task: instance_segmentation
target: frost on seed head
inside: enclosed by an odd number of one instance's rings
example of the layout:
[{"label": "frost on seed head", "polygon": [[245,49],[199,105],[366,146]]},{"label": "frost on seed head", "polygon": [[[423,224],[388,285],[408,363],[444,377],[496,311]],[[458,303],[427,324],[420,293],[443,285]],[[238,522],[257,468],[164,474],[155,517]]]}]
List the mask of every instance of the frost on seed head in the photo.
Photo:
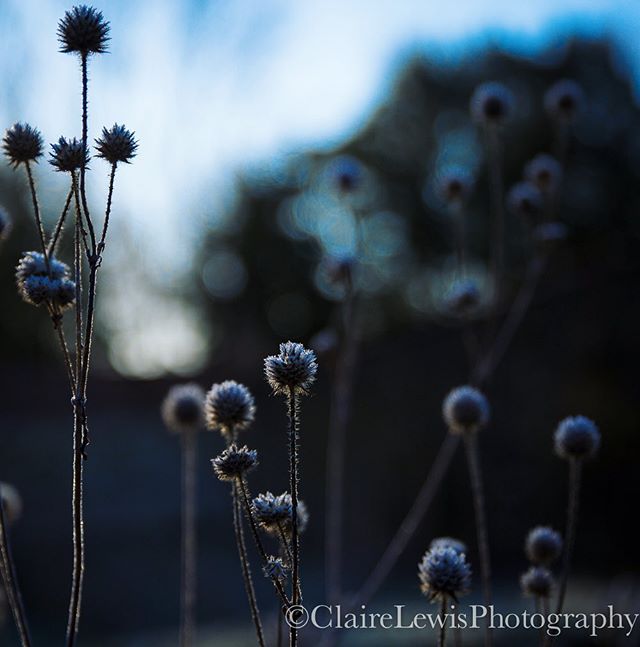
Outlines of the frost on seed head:
[{"label": "frost on seed head", "polygon": [[247,387],[232,380],[228,380],[218,384],[214,384],[206,394],[205,403],[205,416],[207,428],[211,430],[217,430],[225,433],[246,428],[253,422],[255,415],[255,408],[254,399]]},{"label": "frost on seed head", "polygon": [[256,467],[258,463],[256,450],[249,450],[247,446],[237,447],[234,443],[211,461],[215,473],[221,481],[233,481],[244,476],[248,472]]},{"label": "frost on seed head", "polygon": [[489,420],[490,412],[489,404],[486,398],[479,390],[469,386],[464,386],[453,389],[446,397],[442,406],[444,420],[452,433],[464,433],[477,431],[485,427]]},{"label": "frost on seed head", "polygon": [[266,379],[275,393],[288,395],[290,390],[297,394],[308,394],[311,384],[315,381],[318,366],[314,352],[305,348],[302,344],[289,341],[280,345],[280,355],[268,356],[264,361]]},{"label": "frost on seed head", "polygon": [[418,569],[418,574],[423,594],[431,601],[441,600],[450,598],[456,600],[470,591],[471,579],[471,570],[464,553],[460,553],[451,547],[437,547],[428,550],[419,564]]}]

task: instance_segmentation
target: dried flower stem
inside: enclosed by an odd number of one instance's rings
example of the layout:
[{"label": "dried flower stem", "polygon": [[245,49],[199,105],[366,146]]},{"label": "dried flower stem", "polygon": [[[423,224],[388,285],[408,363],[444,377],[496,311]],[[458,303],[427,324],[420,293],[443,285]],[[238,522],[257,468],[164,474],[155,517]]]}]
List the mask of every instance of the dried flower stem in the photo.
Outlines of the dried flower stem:
[{"label": "dried flower stem", "polygon": [[[290,481],[292,508],[292,535],[291,539],[292,549],[292,602],[294,606],[300,604],[301,594],[300,588],[299,559],[298,505],[298,449],[297,445],[298,437],[298,404],[297,397],[294,387],[289,387],[288,399],[289,437]],[[290,629],[290,647],[295,647],[297,643],[297,629],[292,622]]]},{"label": "dried flower stem", "polygon": [[[485,606],[490,607],[492,598],[491,585],[491,567],[484,491],[478,449],[477,436],[476,432],[467,432],[463,436],[473,499],[474,511],[476,523],[477,540],[483,591],[483,602]],[[485,645],[489,647],[492,643],[491,630],[487,623],[485,634]]]},{"label": "dried flower stem", "polygon": [[[82,139],[83,151],[87,151],[88,135],[88,55],[85,51],[81,56],[82,92]],[[85,180],[86,170],[86,164],[82,164],[80,168],[80,192],[85,218],[91,239],[93,252],[95,253],[97,248],[95,233],[91,219],[86,196]]]},{"label": "dried flower stem", "polygon": [[182,495],[181,544],[181,604],[180,647],[189,647],[193,642],[195,631],[196,571],[196,474],[195,465],[197,442],[197,432],[192,429],[181,434],[182,446]]},{"label": "dried flower stem", "polygon": [[439,639],[438,643],[439,647],[445,647],[446,635],[446,622],[447,604],[447,600],[446,596],[443,596],[441,603],[440,613],[441,617],[441,624],[439,634]]},{"label": "dried flower stem", "polygon": [[582,461],[573,457],[569,462],[569,493],[567,511],[567,521],[565,535],[565,544],[561,577],[560,582],[556,609],[556,613],[560,614],[563,608],[570,570],[571,562],[575,541],[575,536],[579,507],[579,501],[581,482]]},{"label": "dried flower stem", "polygon": [[71,187],[68,193],[63,209],[52,234],[48,246],[48,256],[50,257],[55,254],[55,250],[64,226],[66,218],[73,196],[73,187]]},{"label": "dried flower stem", "polygon": [[0,500],[0,560],[1,572],[5,589],[9,603],[19,635],[22,647],[30,647],[31,643],[30,634],[19,587],[17,580],[15,566],[12,557],[9,536],[7,528],[7,523],[4,513],[4,504]]},{"label": "dried flower stem", "polygon": [[489,160],[490,187],[492,220],[491,229],[491,262],[497,294],[497,301],[499,303],[504,269],[505,241],[505,232],[503,196],[503,179],[501,159],[501,149],[499,135],[495,127],[489,126],[486,131]]},{"label": "dried flower stem", "polygon": [[32,202],[36,224],[46,268],[48,273],[50,272],[50,268],[45,235],[40,211],[39,202],[37,198],[37,193],[30,163],[28,161],[24,163],[26,169]]}]

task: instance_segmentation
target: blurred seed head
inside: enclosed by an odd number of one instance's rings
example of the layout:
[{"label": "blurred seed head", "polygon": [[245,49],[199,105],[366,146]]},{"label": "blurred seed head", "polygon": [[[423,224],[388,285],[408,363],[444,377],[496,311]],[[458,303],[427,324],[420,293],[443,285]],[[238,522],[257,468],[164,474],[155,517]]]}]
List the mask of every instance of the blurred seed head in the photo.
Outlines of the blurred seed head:
[{"label": "blurred seed head", "polygon": [[520,582],[523,593],[527,596],[542,598],[546,598],[550,597],[554,584],[553,576],[548,569],[538,566],[532,566],[520,577]]},{"label": "blurred seed head", "polygon": [[574,417],[568,417],[561,421],[556,430],[554,436],[555,451],[561,457],[567,459],[577,459],[590,458],[596,453],[599,448],[601,439],[600,433],[595,423],[587,417],[579,415]]},{"label": "blurred seed head", "polygon": [[364,177],[364,171],[362,165],[355,157],[344,155],[336,158],[331,162],[328,169],[330,181],[337,192],[341,194],[350,194],[356,192],[362,185]]},{"label": "blurred seed head", "polygon": [[535,185],[527,181],[518,183],[511,188],[507,196],[507,206],[512,213],[522,218],[527,222],[531,224],[537,221],[543,212],[544,204],[544,200],[542,194]]},{"label": "blurred seed head", "polygon": [[16,123],[6,131],[3,140],[3,149],[5,154],[9,160],[10,165],[16,167],[21,163],[25,163],[37,160],[43,153],[43,140],[40,132],[36,129],[25,123]]},{"label": "blurred seed head", "polygon": [[206,394],[205,403],[205,416],[207,428],[211,430],[216,430],[226,433],[244,429],[252,423],[255,417],[255,407],[254,398],[247,387],[232,380],[228,380],[218,384],[214,384]]},{"label": "blurred seed head", "polygon": [[4,482],[0,482],[0,500],[3,507],[4,517],[7,525],[12,525],[21,517],[23,506],[22,499],[17,489],[10,484]]},{"label": "blurred seed head", "polygon": [[559,162],[553,156],[543,153],[534,157],[525,167],[524,175],[526,180],[537,187],[538,190],[544,195],[551,195],[555,194],[559,187],[562,179],[562,168]]},{"label": "blurred seed head", "polygon": [[12,224],[11,219],[7,211],[4,207],[0,206],[0,241],[6,239],[9,235],[12,228]]},{"label": "blurred seed head", "polygon": [[257,466],[258,462],[256,450],[249,450],[247,446],[237,447],[234,443],[211,461],[215,473],[221,481],[233,481],[242,477]]},{"label": "blurred seed head", "polygon": [[467,547],[465,543],[457,539],[450,537],[439,537],[433,539],[430,544],[430,550],[441,548],[451,548],[459,554],[467,555],[466,554],[468,551]]},{"label": "blurred seed head", "polygon": [[481,292],[476,282],[471,279],[460,279],[453,282],[449,288],[445,296],[445,306],[449,314],[456,316],[467,316],[475,312],[481,304]]},{"label": "blurred seed head", "polygon": [[115,124],[111,129],[103,128],[101,137],[95,140],[96,142],[97,157],[103,158],[111,164],[124,163],[130,163],[134,156],[135,158],[138,145],[133,133],[128,130],[122,125]]},{"label": "blurred seed head", "polygon": [[49,162],[58,172],[72,172],[87,167],[89,160],[89,155],[87,149],[83,147],[82,142],[74,138],[68,140],[64,137],[60,137],[57,144],[51,144],[52,152],[51,151]]},{"label": "blurred seed head", "polygon": [[536,565],[549,565],[559,557],[562,551],[563,542],[560,533],[547,526],[537,526],[528,533],[525,544],[525,552],[529,560]]},{"label": "blurred seed head", "polygon": [[549,116],[563,123],[572,123],[583,107],[585,98],[583,89],[576,81],[568,79],[564,79],[556,82],[546,92],[544,98],[544,105]]},{"label": "blurred seed head", "polygon": [[451,390],[444,400],[442,409],[444,419],[451,433],[470,433],[475,432],[485,427],[489,420],[490,410],[487,398],[476,388],[469,386],[462,386]]},{"label": "blurred seed head", "polygon": [[266,379],[276,394],[288,395],[291,389],[296,394],[308,394],[311,384],[315,381],[318,366],[314,352],[305,348],[302,344],[289,341],[280,345],[280,353],[276,356],[268,356],[264,361]]},{"label": "blurred seed head", "polygon": [[502,83],[496,82],[487,82],[478,86],[471,97],[470,108],[473,120],[482,125],[491,126],[499,125],[503,123],[510,117],[513,110],[514,100],[512,93]]},{"label": "blurred seed head", "polygon": [[427,551],[418,567],[418,574],[421,585],[421,590],[429,601],[442,601],[450,598],[456,600],[470,591],[471,581],[471,569],[464,554],[458,552],[450,547],[437,547]]},{"label": "blurred seed head", "polygon": [[172,386],[161,404],[161,412],[164,423],[170,431],[177,433],[195,432],[202,428],[204,420],[204,390],[194,382]]},{"label": "blurred seed head", "polygon": [[85,56],[90,54],[103,53],[107,51],[107,44],[109,40],[109,23],[105,21],[101,12],[92,7],[84,5],[77,5],[65,13],[58,25],[57,34],[61,46],[60,51],[64,53],[78,53]]},{"label": "blurred seed head", "polygon": [[474,184],[472,175],[468,171],[462,167],[451,167],[437,173],[434,181],[436,193],[445,204],[452,205],[459,204],[467,200],[473,189]]},{"label": "blurred seed head", "polygon": [[47,268],[44,255],[40,252],[34,251],[29,251],[23,253],[16,268],[16,277],[18,284],[31,276],[49,276],[55,279],[60,279],[69,277],[70,273],[70,267],[53,256],[49,256],[49,272]]},{"label": "blurred seed head", "polygon": [[275,578],[281,581],[287,580],[289,568],[280,557],[277,557],[270,555],[263,567],[263,573],[268,578]]}]

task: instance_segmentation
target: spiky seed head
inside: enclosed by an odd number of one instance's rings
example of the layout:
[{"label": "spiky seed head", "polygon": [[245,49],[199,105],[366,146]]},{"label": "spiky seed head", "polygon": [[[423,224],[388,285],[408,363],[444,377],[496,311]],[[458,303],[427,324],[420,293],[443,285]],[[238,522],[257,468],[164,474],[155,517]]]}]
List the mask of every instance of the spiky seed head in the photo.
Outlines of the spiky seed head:
[{"label": "spiky seed head", "polygon": [[59,22],[57,32],[61,53],[77,53],[84,55],[103,53],[107,51],[107,44],[109,40],[109,23],[105,21],[101,12],[92,7],[84,5],[78,5],[67,11]]},{"label": "spiky seed head", "polygon": [[101,137],[95,140],[96,144],[97,156],[104,159],[112,164],[123,163],[130,163],[134,156],[135,158],[138,145],[133,133],[126,129],[124,125],[115,124],[111,129],[103,128]]},{"label": "spiky seed head", "polygon": [[280,557],[277,557],[270,555],[263,567],[263,572],[266,578],[275,578],[281,581],[287,580],[289,568]]},{"label": "spiky seed head", "polygon": [[540,192],[545,195],[553,195],[558,189],[562,179],[562,166],[553,156],[543,153],[534,157],[525,167],[524,175],[526,180],[535,185]]},{"label": "spiky seed head", "polygon": [[49,257],[49,271],[47,271],[47,266],[44,256],[41,252],[33,251],[28,251],[23,253],[16,268],[16,279],[19,284],[31,276],[49,276],[54,279],[59,279],[68,278],[70,274],[70,267],[53,256]]},{"label": "spiky seed head", "polygon": [[446,204],[453,205],[463,202],[469,197],[473,188],[473,178],[467,170],[461,167],[451,167],[437,174],[435,180],[435,188],[438,195]]},{"label": "spiky seed head", "polygon": [[244,476],[247,473],[256,467],[258,463],[256,450],[249,450],[247,446],[238,447],[233,443],[219,455],[211,461],[215,473],[221,481],[233,481]]},{"label": "spiky seed head", "polygon": [[418,566],[418,574],[423,594],[431,601],[441,601],[449,598],[455,600],[469,592],[471,583],[471,570],[464,553],[459,553],[451,547],[437,547],[427,551]]},{"label": "spiky seed head", "polygon": [[560,222],[544,222],[546,223],[541,223],[534,228],[533,235],[535,243],[542,247],[551,247],[566,239],[568,232],[566,225]]},{"label": "spiky seed head", "polygon": [[537,566],[532,566],[520,577],[520,582],[523,593],[527,596],[542,598],[546,598],[550,597],[554,584],[553,576],[549,570],[543,567]]},{"label": "spiky seed head", "polygon": [[52,279],[47,276],[31,276],[24,280],[19,286],[19,292],[25,302],[37,307],[42,304],[47,302],[50,292]]},{"label": "spiky seed head", "polygon": [[554,435],[554,441],[556,453],[561,457],[567,459],[580,459],[592,457],[597,451],[600,445],[601,437],[598,428],[594,422],[585,416],[578,415],[574,417],[567,417],[559,423]]},{"label": "spiky seed head", "polygon": [[75,301],[75,283],[69,279],[70,270],[68,266],[54,257],[50,257],[48,269],[43,253],[32,251],[23,253],[16,269],[16,281],[19,293],[25,302],[38,306],[46,302],[53,303],[63,310],[73,305]]},{"label": "spiky seed head", "polygon": [[289,341],[280,345],[280,355],[269,356],[264,360],[265,372],[268,383],[276,394],[288,395],[291,389],[295,394],[308,394],[311,384],[315,381],[318,366],[314,352],[305,348],[302,344]]},{"label": "spiky seed head", "polygon": [[439,537],[433,539],[430,544],[430,550],[440,548],[451,548],[459,554],[467,555],[468,549],[465,543],[460,540],[450,537]]},{"label": "spiky seed head", "polygon": [[247,387],[232,380],[228,380],[218,384],[214,384],[206,394],[205,403],[205,416],[207,429],[221,431],[225,433],[246,428],[253,422],[255,415],[255,408],[254,399]]},{"label": "spiky seed head", "polygon": [[470,433],[478,431],[487,425],[491,411],[487,398],[476,388],[469,386],[462,386],[454,389],[445,397],[442,409],[444,419],[451,433]]},{"label": "spiky seed head", "polygon": [[11,218],[8,213],[4,207],[0,206],[0,240],[6,239],[10,233],[12,226]]},{"label": "spiky seed head", "polygon": [[4,482],[0,482],[0,500],[3,507],[4,517],[8,525],[11,525],[19,519],[22,513],[23,506],[21,497],[17,489],[12,485]]},{"label": "spiky seed head", "polygon": [[527,535],[525,543],[525,552],[529,560],[536,565],[543,565],[548,566],[559,557],[562,551],[563,542],[560,533],[547,526],[536,526]]},{"label": "spiky seed head", "polygon": [[43,140],[39,131],[28,124],[24,123],[16,123],[6,131],[3,140],[3,149],[5,154],[9,160],[10,165],[16,167],[21,163],[25,163],[37,160],[43,153]]},{"label": "spiky seed head", "polygon": [[510,211],[530,223],[535,222],[540,216],[543,210],[544,203],[542,194],[535,185],[527,181],[518,183],[511,188],[507,197],[507,204]]},{"label": "spiky seed head", "polygon": [[283,530],[289,524],[292,514],[292,504],[290,495],[287,492],[277,496],[268,491],[266,493],[260,494],[253,499],[252,506],[257,521],[261,528],[272,534],[277,534],[279,531],[279,525]]},{"label": "spiky seed head", "polygon": [[361,164],[355,157],[344,155],[333,160],[330,165],[330,178],[334,187],[339,193],[346,194],[352,193],[358,190],[362,184],[364,176],[364,172]]},{"label": "spiky seed head", "polygon": [[544,105],[547,112],[551,117],[561,122],[568,123],[572,122],[583,107],[585,97],[583,89],[576,81],[569,79],[564,79],[556,82],[546,91],[544,98]]},{"label": "spiky seed head", "polygon": [[511,92],[502,83],[496,82],[487,82],[478,86],[473,93],[470,104],[470,108],[472,117],[477,123],[485,125],[498,125],[504,123],[510,116],[513,109],[514,100]]},{"label": "spiky seed head", "polygon": [[204,390],[197,384],[191,383],[172,386],[161,405],[161,413],[165,424],[169,430],[177,433],[196,432],[203,426],[204,418]]},{"label": "spiky seed head", "polygon": [[82,167],[86,168],[89,162],[89,156],[88,151],[76,137],[69,139],[60,136],[57,144],[51,144],[52,152],[51,150],[49,162],[58,172],[72,172],[81,169]]}]

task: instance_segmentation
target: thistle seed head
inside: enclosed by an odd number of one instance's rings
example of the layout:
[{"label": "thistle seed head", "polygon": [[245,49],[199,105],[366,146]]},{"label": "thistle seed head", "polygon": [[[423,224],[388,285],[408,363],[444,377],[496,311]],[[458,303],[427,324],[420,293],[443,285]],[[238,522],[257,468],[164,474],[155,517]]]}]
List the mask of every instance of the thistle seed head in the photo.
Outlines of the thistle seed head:
[{"label": "thistle seed head", "polygon": [[461,167],[453,167],[441,172],[436,176],[435,185],[437,193],[446,204],[458,204],[465,201],[469,196],[473,188],[473,179],[470,173],[465,169]]},{"label": "thistle seed head", "polygon": [[520,577],[520,582],[523,593],[527,596],[542,598],[546,598],[550,597],[554,584],[553,576],[548,569],[538,566],[532,566]]},{"label": "thistle seed head", "polygon": [[490,412],[489,404],[485,396],[478,390],[470,386],[462,386],[452,390],[445,398],[442,409],[444,419],[451,433],[470,433],[475,432],[485,427],[489,420]]},{"label": "thistle seed head", "polygon": [[11,525],[19,519],[22,513],[23,506],[21,497],[17,489],[10,484],[4,482],[0,482],[0,500],[3,507],[4,517],[7,524]]},{"label": "thistle seed head", "polygon": [[51,302],[63,310],[75,304],[75,283],[68,278],[70,273],[69,266],[53,257],[49,257],[49,272],[42,253],[31,251],[23,253],[16,269],[16,281],[19,293],[24,301],[34,306],[38,306],[46,302]]},{"label": "thistle seed head", "polygon": [[331,164],[330,171],[332,182],[338,192],[344,194],[352,193],[358,190],[362,184],[364,174],[362,166],[358,160],[348,155],[337,157]]},{"label": "thistle seed head", "polygon": [[82,142],[74,138],[68,140],[64,137],[60,137],[57,144],[51,144],[52,152],[51,151],[49,162],[59,172],[72,172],[87,167],[89,160],[88,150],[83,148]]},{"label": "thistle seed head", "polygon": [[290,524],[290,520],[292,515],[292,504],[290,495],[287,492],[277,496],[268,491],[266,493],[257,495],[252,502],[252,507],[258,524],[268,533],[275,534],[279,532],[278,526],[284,529],[287,524]]},{"label": "thistle seed head", "polygon": [[103,128],[101,138],[96,139],[96,144],[97,156],[104,159],[112,164],[123,163],[130,163],[132,158],[136,156],[138,145],[133,133],[128,130],[122,125],[115,124],[111,129]]},{"label": "thistle seed head", "polygon": [[263,572],[266,578],[275,578],[281,581],[283,581],[287,579],[289,568],[280,557],[268,556],[266,564],[263,567]]},{"label": "thistle seed head", "polygon": [[574,120],[582,108],[584,103],[584,93],[582,88],[576,81],[568,79],[563,79],[553,84],[546,92],[544,98],[544,105],[547,112],[551,117],[561,122],[570,123]]},{"label": "thistle seed head", "polygon": [[253,422],[255,415],[255,408],[254,399],[247,387],[232,380],[228,380],[222,383],[213,385],[206,395],[205,402],[205,416],[207,428],[211,430],[217,430],[225,432],[244,429]]},{"label": "thistle seed head", "polygon": [[450,537],[439,537],[433,539],[430,544],[430,550],[441,548],[451,548],[459,554],[467,555],[466,554],[468,551],[466,544],[460,540]]},{"label": "thistle seed head", "polygon": [[313,351],[305,349],[302,344],[289,341],[280,345],[280,355],[269,356],[264,360],[265,372],[268,383],[276,394],[288,395],[290,390],[297,394],[308,394],[311,384],[315,381],[318,366]]},{"label": "thistle seed head", "polygon": [[65,310],[73,306],[76,300],[76,286],[75,282],[67,278],[57,279],[50,279],[46,278],[50,281],[48,299],[60,310]]},{"label": "thistle seed head", "polygon": [[11,218],[6,210],[0,205],[0,240],[4,240],[9,236],[12,226]]},{"label": "thistle seed head", "polygon": [[418,574],[421,585],[421,590],[429,601],[441,601],[450,598],[455,600],[469,592],[471,583],[471,570],[464,553],[459,553],[451,547],[437,547],[427,551],[418,567]]},{"label": "thistle seed head", "polygon": [[533,158],[526,166],[524,171],[525,179],[535,185],[540,192],[545,195],[553,195],[558,189],[562,179],[562,168],[559,162],[553,156],[542,153]]},{"label": "thistle seed head", "polygon": [[512,94],[502,83],[496,82],[487,82],[478,86],[473,93],[470,104],[470,108],[472,117],[477,123],[485,125],[498,125],[504,123],[510,116],[513,109],[514,100]]},{"label": "thistle seed head", "polygon": [[59,21],[57,33],[62,53],[78,53],[85,56],[91,54],[107,52],[107,44],[109,40],[109,23],[104,20],[102,13],[92,7],[84,5],[79,5],[66,12],[63,18]]},{"label": "thistle seed head", "polygon": [[177,433],[196,432],[202,427],[204,419],[204,390],[198,385],[194,383],[188,383],[174,386],[168,392],[161,406],[161,413],[165,424],[169,430]]},{"label": "thistle seed head", "polygon": [[563,543],[560,533],[547,526],[537,526],[528,533],[525,544],[525,552],[529,560],[536,565],[543,565],[548,566],[561,555]]},{"label": "thistle seed head", "polygon": [[49,273],[47,267],[44,256],[41,252],[31,251],[23,253],[16,268],[16,277],[18,284],[32,276],[49,276],[54,279],[68,278],[70,274],[70,268],[64,263],[60,261],[53,256],[49,257]]},{"label": "thistle seed head", "polygon": [[211,461],[215,473],[221,481],[233,481],[244,476],[248,472],[255,468],[258,463],[256,450],[250,450],[245,446],[238,448],[234,443]]},{"label": "thistle seed head", "polygon": [[39,131],[28,124],[16,123],[6,131],[3,140],[3,149],[6,156],[8,157],[10,165],[16,167],[21,163],[25,163],[36,160],[43,155],[43,140]]},{"label": "thistle seed head", "polygon": [[530,223],[535,222],[540,216],[543,210],[544,203],[542,194],[536,186],[529,182],[520,182],[512,187],[507,196],[507,204],[510,211]]},{"label": "thistle seed head", "polygon": [[567,459],[580,459],[592,457],[597,451],[600,445],[601,437],[598,428],[594,422],[587,418],[581,415],[573,417],[568,417],[561,421],[556,430],[554,436],[554,441],[556,453],[561,457]]}]

